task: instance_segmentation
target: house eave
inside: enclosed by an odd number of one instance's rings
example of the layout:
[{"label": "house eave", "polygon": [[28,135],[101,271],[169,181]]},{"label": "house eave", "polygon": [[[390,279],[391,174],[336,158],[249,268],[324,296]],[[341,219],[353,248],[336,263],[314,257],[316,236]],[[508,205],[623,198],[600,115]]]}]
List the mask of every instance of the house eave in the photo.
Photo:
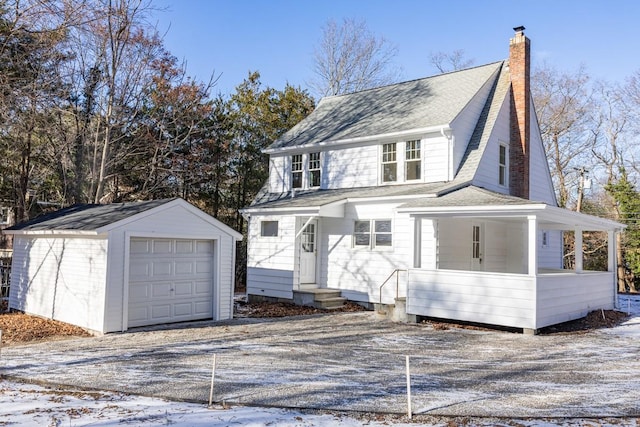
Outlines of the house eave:
[{"label": "house eave", "polygon": [[489,205],[467,206],[427,207],[413,207],[399,208],[398,212],[408,214],[412,216],[435,217],[495,217],[517,217],[524,218],[533,216],[541,221],[563,225],[557,229],[581,229],[597,231],[622,231],[627,225],[606,219],[547,205],[543,203],[532,203],[519,205]]},{"label": "house eave", "polygon": [[68,236],[75,236],[86,237],[90,236],[97,237],[107,237],[107,234],[96,230],[3,230],[3,234],[18,236],[53,236],[57,237]]},{"label": "house eave", "polygon": [[267,148],[262,150],[263,153],[268,154],[297,151],[312,148],[322,148],[328,146],[334,147],[343,145],[347,145],[393,138],[404,137],[411,135],[433,133],[450,132],[451,128],[449,124],[432,126],[401,131],[358,137],[324,141],[291,146],[274,148]]}]

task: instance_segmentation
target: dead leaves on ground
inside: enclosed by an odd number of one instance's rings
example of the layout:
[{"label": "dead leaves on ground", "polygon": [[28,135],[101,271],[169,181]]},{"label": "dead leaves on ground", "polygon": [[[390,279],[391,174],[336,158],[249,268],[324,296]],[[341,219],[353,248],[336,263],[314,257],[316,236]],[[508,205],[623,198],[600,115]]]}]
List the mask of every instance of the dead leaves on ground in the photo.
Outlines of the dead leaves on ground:
[{"label": "dead leaves on ground", "polygon": [[76,336],[77,337],[86,337],[91,335],[83,329],[79,327],[62,322],[29,315],[22,313],[14,312],[0,314],[0,329],[2,332],[2,345],[9,345],[32,342],[55,338]]}]

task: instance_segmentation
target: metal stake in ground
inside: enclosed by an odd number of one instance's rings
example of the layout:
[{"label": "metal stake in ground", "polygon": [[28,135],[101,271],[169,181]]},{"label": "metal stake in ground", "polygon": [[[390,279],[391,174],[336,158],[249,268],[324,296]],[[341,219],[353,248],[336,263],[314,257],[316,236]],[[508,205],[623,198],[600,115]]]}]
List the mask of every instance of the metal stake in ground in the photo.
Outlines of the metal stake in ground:
[{"label": "metal stake in ground", "polygon": [[410,362],[409,355],[406,355],[406,371],[407,393],[407,399],[408,419],[412,419],[411,395],[411,390],[410,369]]},{"label": "metal stake in ground", "polygon": [[211,408],[212,407],[213,395],[214,382],[216,365],[216,354],[214,354],[213,357],[212,369],[211,378],[210,389],[209,402],[209,406],[207,407]]}]

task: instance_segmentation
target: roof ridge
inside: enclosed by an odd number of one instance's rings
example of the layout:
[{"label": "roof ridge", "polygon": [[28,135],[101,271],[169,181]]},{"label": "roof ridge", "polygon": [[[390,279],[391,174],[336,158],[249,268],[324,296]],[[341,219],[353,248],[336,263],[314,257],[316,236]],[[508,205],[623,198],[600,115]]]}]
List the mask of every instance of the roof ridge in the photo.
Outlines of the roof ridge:
[{"label": "roof ridge", "polygon": [[394,86],[418,82],[418,81],[434,79],[458,73],[467,72],[476,69],[486,67],[493,66],[499,63],[507,62],[505,59],[501,60],[457,70],[450,71],[423,77],[416,78],[408,80],[404,80],[399,82],[386,84],[383,85],[342,94],[330,95],[322,97],[319,102],[326,99],[333,99],[362,93],[375,90],[388,88]]}]

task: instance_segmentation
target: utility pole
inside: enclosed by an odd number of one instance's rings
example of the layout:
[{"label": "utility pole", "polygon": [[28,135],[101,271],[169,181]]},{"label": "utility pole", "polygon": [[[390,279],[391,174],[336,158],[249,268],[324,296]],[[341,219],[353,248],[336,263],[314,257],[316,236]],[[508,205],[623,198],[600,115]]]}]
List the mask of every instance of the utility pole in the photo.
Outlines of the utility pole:
[{"label": "utility pole", "polygon": [[[579,168],[575,168],[580,172],[580,177],[578,191],[578,195],[576,208],[576,212],[581,212],[583,201],[584,194],[584,190],[591,187],[589,182],[587,178],[588,170],[583,167]],[[589,185],[585,185],[586,182]]]}]

